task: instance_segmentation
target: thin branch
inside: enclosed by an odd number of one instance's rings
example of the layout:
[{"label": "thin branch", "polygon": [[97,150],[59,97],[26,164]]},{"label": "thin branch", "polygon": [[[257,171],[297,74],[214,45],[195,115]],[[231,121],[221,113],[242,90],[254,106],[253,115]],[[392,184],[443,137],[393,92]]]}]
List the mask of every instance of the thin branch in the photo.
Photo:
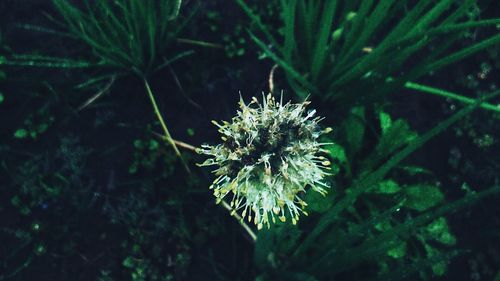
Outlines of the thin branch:
[{"label": "thin branch", "polygon": [[[190,144],[174,139],[172,139],[173,141],[177,146],[193,152],[196,152],[196,147]],[[168,138],[165,136],[156,132],[153,132],[154,135],[160,139],[164,141],[168,141]]]},{"label": "thin branch", "polygon": [[201,110],[202,110],[202,107],[197,103],[187,96],[177,75],[171,66],[172,65],[168,65],[168,67],[172,76],[174,79],[174,81],[182,94],[187,100],[188,102],[197,108]]},{"label": "thin branch", "polygon": [[151,102],[155,113],[158,119],[165,134],[166,141],[170,143],[176,154],[179,157],[185,168],[188,173],[192,173],[191,172],[189,168],[183,159],[174,141],[171,136],[163,118],[160,112],[153,94],[149,85],[149,84],[145,78],[144,80],[146,90],[148,94],[148,96]]},{"label": "thin branch", "polygon": [[[464,103],[470,105],[478,102],[474,99],[441,89],[424,85],[411,82],[406,82],[405,88],[415,90],[420,92],[427,93],[444,97]],[[479,104],[480,108],[497,112],[500,112],[500,105],[495,105],[485,102]]]},{"label": "thin branch", "polygon": [[233,216],[237,219],[239,223],[247,232],[252,239],[254,243],[257,239],[257,237],[256,235],[250,227],[246,224],[244,220],[239,214],[235,212],[233,214],[233,208],[231,208],[229,204],[223,200],[221,202],[223,207],[227,210],[231,212],[232,212],[232,216]]},{"label": "thin branch", "polygon": [[95,95],[90,98],[80,106],[78,107],[77,111],[81,111],[82,110],[88,106],[96,100],[106,92],[107,92],[114,82],[115,80],[115,75],[113,75],[108,83],[100,90]]},{"label": "thin branch", "polygon": [[224,47],[224,46],[219,44],[196,40],[183,38],[178,38],[175,40],[179,43],[182,43],[194,45],[198,45],[198,46],[214,48],[223,49]]},{"label": "thin branch", "polygon": [[196,152],[196,147],[187,143],[177,140],[173,139],[174,143],[178,146],[191,151]]}]

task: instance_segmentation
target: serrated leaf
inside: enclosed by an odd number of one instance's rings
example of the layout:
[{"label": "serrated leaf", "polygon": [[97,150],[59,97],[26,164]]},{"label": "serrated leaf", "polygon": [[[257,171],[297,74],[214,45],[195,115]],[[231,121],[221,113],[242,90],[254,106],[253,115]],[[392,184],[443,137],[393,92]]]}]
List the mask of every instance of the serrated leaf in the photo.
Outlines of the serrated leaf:
[{"label": "serrated leaf", "polygon": [[431,185],[412,185],[414,186],[409,186],[403,189],[406,196],[406,200],[404,203],[405,207],[419,211],[423,211],[433,207],[440,203],[444,199],[444,195],[438,187]]},{"label": "serrated leaf", "polygon": [[411,130],[407,122],[401,119],[395,121],[391,121],[390,127],[383,129],[383,132],[375,148],[366,159],[362,162],[360,170],[363,171],[359,174],[363,174],[367,172],[371,172],[374,168],[378,166],[388,157],[392,155],[400,149],[408,144],[417,137],[417,134]]},{"label": "serrated leaf", "polygon": [[386,128],[375,149],[378,157],[383,157],[387,156],[391,154],[396,150],[416,138],[417,134],[411,130],[407,122],[403,120],[399,119],[391,123],[390,127]]}]

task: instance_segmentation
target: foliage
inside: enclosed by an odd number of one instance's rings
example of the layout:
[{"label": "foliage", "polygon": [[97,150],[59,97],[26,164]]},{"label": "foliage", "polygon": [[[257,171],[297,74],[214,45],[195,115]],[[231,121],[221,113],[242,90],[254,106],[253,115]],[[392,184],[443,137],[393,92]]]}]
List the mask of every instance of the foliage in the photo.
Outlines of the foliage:
[{"label": "foliage", "polygon": [[[337,184],[337,190],[326,198],[308,197],[307,202],[313,214],[318,218],[315,223],[296,228],[288,224],[277,225],[270,230],[260,232],[257,242],[255,256],[257,264],[264,273],[261,280],[311,280],[336,279],[344,280],[345,276],[355,276],[363,280],[397,280],[404,279],[418,273],[420,277],[426,279],[433,275],[441,276],[445,274],[448,260],[461,252],[451,248],[457,242],[443,215],[469,205],[479,199],[500,191],[500,187],[494,187],[481,193],[467,196],[455,202],[440,205],[444,198],[441,188],[431,183],[425,183],[421,179],[412,184],[400,184],[401,179],[408,181],[421,176],[421,172],[408,174],[405,170],[389,173],[403,159],[398,156],[416,150],[415,145],[436,134],[466,114],[467,108],[419,137],[411,131],[403,120],[392,121],[386,112],[379,112],[381,134],[373,150],[363,158],[359,155],[360,142],[366,142],[365,138],[355,139],[344,131],[335,139],[327,139],[335,143],[327,148],[331,151],[332,162],[337,164],[344,179],[335,178],[350,187],[343,189]],[[351,125],[357,122],[363,123],[358,129],[355,136],[363,136],[365,128],[364,119],[354,114],[343,122],[342,128],[352,129]],[[389,140],[393,141],[392,145],[382,145]],[[329,207],[324,208],[328,201],[333,201]],[[352,109],[359,114],[363,109]]]},{"label": "foliage", "polygon": [[174,21],[178,16],[181,4],[181,0],[165,1],[139,1],[135,0],[117,1],[99,0],[94,3],[85,2],[88,11],[84,12],[71,4],[66,0],[53,0],[56,8],[64,18],[66,27],[71,34],[92,48],[92,53],[99,59],[96,64],[130,70],[140,74],[148,73],[156,68],[161,61],[160,59],[168,46],[174,39],[180,28]]},{"label": "foliage", "polygon": [[474,28],[498,24],[500,19],[477,20],[475,15],[471,15],[470,11],[476,4],[475,0],[454,1],[446,0],[434,1],[424,0],[414,3],[410,1],[332,1],[310,0],[283,0],[280,7],[282,23],[280,36],[275,35],[272,30],[265,26],[244,0],[235,0],[259,27],[271,47],[252,33],[252,38],[268,57],[272,59],[285,70],[289,83],[301,99],[311,93],[323,99],[334,102],[339,108],[372,102],[404,86],[406,82],[415,80],[422,76],[436,71],[445,66],[463,59],[500,41],[498,34],[458,50],[453,49],[457,40],[461,39],[464,31]]},{"label": "foliage", "polygon": [[[318,0],[192,1],[162,0],[57,0],[49,1],[0,1],[0,117],[3,121],[0,130],[0,241],[0,280],[109,280],[374,280],[499,279],[500,239],[497,231],[500,221],[495,215],[499,176],[498,108],[489,93],[498,94],[498,36],[491,27],[499,22],[493,0],[322,1]],[[331,168],[322,180],[331,187],[325,196],[316,192],[296,193],[307,213],[298,223],[276,221],[268,230],[247,225],[228,203],[217,205],[208,188],[214,177],[209,170],[193,165],[204,160],[194,152],[201,143],[221,143],[208,120],[230,120],[237,106],[238,92],[244,101],[262,90],[270,79],[277,93],[283,86],[283,101],[309,94],[323,125],[334,130],[316,139]],[[171,140],[160,110],[165,112],[185,164],[162,142]],[[390,96],[403,88],[446,98],[423,95]],[[273,79],[268,76],[273,63],[279,64]],[[158,121],[151,122],[151,109],[146,102],[151,102]],[[445,71],[436,71],[454,61],[456,66]],[[264,129],[273,130],[273,119],[269,121]],[[149,100],[136,93],[145,90]],[[189,46],[204,46],[195,52]],[[155,97],[153,89],[165,94]]]}]

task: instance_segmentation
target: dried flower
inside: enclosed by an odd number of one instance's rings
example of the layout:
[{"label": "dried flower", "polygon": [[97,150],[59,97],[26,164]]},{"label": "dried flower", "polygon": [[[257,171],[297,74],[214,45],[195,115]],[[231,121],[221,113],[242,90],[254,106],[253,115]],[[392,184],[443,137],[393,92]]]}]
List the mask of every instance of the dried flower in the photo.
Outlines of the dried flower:
[{"label": "dried flower", "polygon": [[255,96],[247,106],[240,98],[240,109],[231,122],[213,123],[219,127],[223,143],[215,146],[203,145],[197,152],[211,157],[199,166],[218,166],[213,172],[218,176],[210,187],[214,192],[218,203],[229,194],[233,194],[230,205],[233,209],[232,214],[241,211],[241,217],[254,222],[260,230],[264,224],[268,226],[278,218],[285,222],[288,216],[295,225],[301,212],[307,215],[305,208],[306,204],[299,193],[305,192],[307,187],[324,195],[328,186],[323,180],[331,163],[318,153],[325,152],[318,141],[319,136],[332,129],[321,130],[318,124],[322,118],[314,117],[316,110],[304,111],[309,102],[294,104],[289,102],[283,106],[282,97],[279,103],[269,94],[260,105]]}]

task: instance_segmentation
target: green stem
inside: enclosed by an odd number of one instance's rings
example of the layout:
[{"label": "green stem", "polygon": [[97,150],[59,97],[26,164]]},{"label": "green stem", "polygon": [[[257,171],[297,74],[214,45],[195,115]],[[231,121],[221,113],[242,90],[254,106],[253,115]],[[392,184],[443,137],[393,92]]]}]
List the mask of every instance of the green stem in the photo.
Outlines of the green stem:
[{"label": "green stem", "polygon": [[197,40],[190,39],[184,38],[177,38],[177,42],[182,43],[190,44],[205,47],[215,48],[222,49],[224,48],[224,46],[219,44],[213,43]]},{"label": "green stem", "polygon": [[[441,89],[428,86],[411,82],[405,82],[405,88],[410,89],[417,90],[417,91],[436,95],[448,98],[467,104],[473,104],[477,102],[475,99],[466,97],[447,91]],[[500,105],[495,105],[488,103],[484,102],[479,105],[480,109],[481,108],[494,111],[500,113]]]},{"label": "green stem", "polygon": [[[234,216],[237,220],[239,223],[249,235],[254,243],[256,242],[257,238],[257,236],[250,227],[250,226],[247,225],[244,220],[239,214],[235,213],[233,213],[232,216]],[[233,211],[233,209],[228,203],[223,200],[221,202],[223,207],[227,210],[231,212]]]},{"label": "green stem", "polygon": [[165,122],[157,105],[156,100],[152,92],[148,82],[145,78],[144,82],[146,90],[148,94],[148,96],[151,102],[155,113],[158,119],[165,134],[165,138],[168,143],[170,143],[176,154],[180,159],[185,167],[186,171],[191,172],[189,168],[184,161],[179,151],[175,142],[171,136]]}]

